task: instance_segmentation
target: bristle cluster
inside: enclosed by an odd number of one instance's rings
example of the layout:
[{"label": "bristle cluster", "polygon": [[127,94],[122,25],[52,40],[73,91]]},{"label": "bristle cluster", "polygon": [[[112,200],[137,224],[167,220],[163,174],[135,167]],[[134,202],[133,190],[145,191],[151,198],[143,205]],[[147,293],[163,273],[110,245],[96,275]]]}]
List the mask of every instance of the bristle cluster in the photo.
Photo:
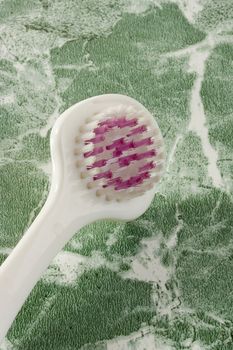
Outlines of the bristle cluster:
[{"label": "bristle cluster", "polygon": [[95,190],[97,196],[104,196],[108,200],[122,200],[141,195],[152,187],[160,179],[164,157],[162,149],[162,140],[159,129],[155,128],[150,118],[141,111],[137,111],[131,107],[121,106],[106,111],[94,116],[88,120],[86,124],[81,127],[77,136],[75,153],[78,157],[77,164],[80,170],[80,175],[86,182],[87,188]]}]

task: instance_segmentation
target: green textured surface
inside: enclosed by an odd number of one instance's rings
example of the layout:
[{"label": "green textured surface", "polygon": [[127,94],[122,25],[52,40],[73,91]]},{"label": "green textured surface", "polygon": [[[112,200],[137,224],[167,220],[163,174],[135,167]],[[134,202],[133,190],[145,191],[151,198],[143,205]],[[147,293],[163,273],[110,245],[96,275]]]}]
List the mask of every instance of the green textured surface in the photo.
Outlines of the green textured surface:
[{"label": "green textured surface", "polygon": [[47,196],[51,172],[49,149],[49,138],[52,125],[61,112],[74,103],[87,97],[110,92],[127,94],[139,100],[154,114],[165,138],[167,157],[167,170],[151,206],[143,216],[131,223],[99,222],[88,226],[75,235],[55,259],[35,288],[14,323],[0,349],[9,350],[233,350],[233,344],[233,140],[233,5],[231,0],[185,0],[181,1],[145,0],[72,0],[1,0],[0,5],[0,261],[1,264],[40,210]]}]

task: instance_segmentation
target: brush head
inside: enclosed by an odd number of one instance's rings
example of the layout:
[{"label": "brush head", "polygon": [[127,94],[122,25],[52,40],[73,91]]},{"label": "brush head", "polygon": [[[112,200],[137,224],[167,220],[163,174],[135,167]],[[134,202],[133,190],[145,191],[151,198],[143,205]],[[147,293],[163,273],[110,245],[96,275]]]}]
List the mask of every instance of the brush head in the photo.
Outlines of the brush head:
[{"label": "brush head", "polygon": [[77,158],[77,165],[80,171],[80,176],[85,182],[88,189],[94,191],[97,196],[102,196],[107,200],[114,200],[121,201],[142,195],[153,187],[160,179],[162,174],[164,161],[163,140],[159,129],[153,119],[149,117],[143,110],[137,110],[131,106],[121,105],[106,110],[87,119],[85,123],[79,128],[79,132],[75,140],[75,154]]}]

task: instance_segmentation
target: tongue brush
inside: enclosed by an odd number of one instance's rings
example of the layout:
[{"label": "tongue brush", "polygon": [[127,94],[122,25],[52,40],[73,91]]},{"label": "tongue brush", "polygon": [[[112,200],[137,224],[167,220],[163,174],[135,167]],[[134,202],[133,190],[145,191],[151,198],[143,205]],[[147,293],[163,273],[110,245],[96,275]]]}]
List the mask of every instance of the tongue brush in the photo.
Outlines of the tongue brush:
[{"label": "tongue brush", "polygon": [[51,153],[53,168],[52,183],[48,198],[40,213],[13,251],[0,267],[0,344],[26,299],[37,282],[54,257],[58,253],[77,231],[87,224],[102,219],[112,219],[124,221],[134,220],[146,211],[153,199],[156,189],[156,185],[160,179],[163,171],[164,163],[163,139],[157,123],[148,110],[135,100],[126,96],[115,94],[109,94],[90,98],[76,104],[67,110],[58,118],[51,132]]}]

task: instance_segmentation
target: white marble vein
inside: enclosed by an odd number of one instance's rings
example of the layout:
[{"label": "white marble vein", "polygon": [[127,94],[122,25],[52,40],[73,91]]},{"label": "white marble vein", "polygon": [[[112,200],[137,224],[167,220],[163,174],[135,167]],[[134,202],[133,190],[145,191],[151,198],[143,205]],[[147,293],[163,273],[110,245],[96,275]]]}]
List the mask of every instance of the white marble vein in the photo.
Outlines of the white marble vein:
[{"label": "white marble vein", "polygon": [[190,110],[191,116],[189,125],[188,130],[196,133],[200,138],[203,152],[206,157],[208,161],[208,175],[211,179],[214,186],[217,187],[224,187],[223,180],[217,165],[218,156],[217,152],[211,144],[209,138],[209,133],[206,121],[204,109],[201,97],[201,88],[204,77],[205,67],[205,63],[210,53],[210,49],[198,51],[200,50],[194,51],[190,57],[189,64],[189,68],[190,72],[194,72],[196,75],[196,80],[195,80],[191,94],[190,106]]}]

